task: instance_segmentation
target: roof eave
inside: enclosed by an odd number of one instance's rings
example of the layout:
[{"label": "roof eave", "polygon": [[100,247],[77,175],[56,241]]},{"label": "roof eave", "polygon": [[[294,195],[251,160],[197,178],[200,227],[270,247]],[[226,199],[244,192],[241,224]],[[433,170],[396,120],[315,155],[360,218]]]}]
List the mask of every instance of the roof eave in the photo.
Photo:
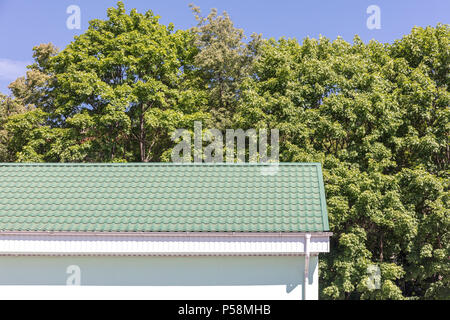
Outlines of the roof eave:
[{"label": "roof eave", "polygon": [[81,236],[79,237],[94,236],[102,237],[109,236],[118,237],[122,236],[131,237],[219,237],[272,237],[276,236],[283,237],[302,237],[307,234],[311,234],[311,236],[322,237],[331,237],[334,233],[327,231],[315,231],[293,232],[80,232],[58,231],[0,231],[0,236],[5,235],[18,235],[41,236]]}]

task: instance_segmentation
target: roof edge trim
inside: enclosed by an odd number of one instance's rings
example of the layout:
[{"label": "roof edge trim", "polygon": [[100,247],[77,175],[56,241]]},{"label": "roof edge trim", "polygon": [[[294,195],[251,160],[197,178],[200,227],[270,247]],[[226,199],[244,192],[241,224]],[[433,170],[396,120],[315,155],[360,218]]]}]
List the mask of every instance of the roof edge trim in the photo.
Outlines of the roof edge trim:
[{"label": "roof edge trim", "polygon": [[313,237],[330,237],[334,234],[331,232],[56,232],[34,231],[0,231],[0,241],[2,236],[20,235],[35,236],[80,236],[84,237],[88,236],[99,237],[111,236],[118,237],[124,236],[125,237],[262,237],[275,237],[277,236],[282,238],[289,237],[303,237],[307,234],[309,234]]}]

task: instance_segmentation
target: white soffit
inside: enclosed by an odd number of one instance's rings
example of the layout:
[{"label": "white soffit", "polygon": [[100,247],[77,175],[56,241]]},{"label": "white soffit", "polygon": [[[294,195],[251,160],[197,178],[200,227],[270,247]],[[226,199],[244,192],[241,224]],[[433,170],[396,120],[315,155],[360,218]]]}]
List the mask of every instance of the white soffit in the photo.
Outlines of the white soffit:
[{"label": "white soffit", "polygon": [[[305,255],[305,233],[286,234],[282,233],[263,233],[257,234],[245,233],[168,233],[126,234],[94,234],[84,233],[80,234],[66,233],[32,233],[28,232],[0,233],[0,255],[141,255],[145,256],[160,255]],[[329,252],[329,238],[332,233],[310,233],[311,237],[309,251],[311,255],[323,252]]]}]

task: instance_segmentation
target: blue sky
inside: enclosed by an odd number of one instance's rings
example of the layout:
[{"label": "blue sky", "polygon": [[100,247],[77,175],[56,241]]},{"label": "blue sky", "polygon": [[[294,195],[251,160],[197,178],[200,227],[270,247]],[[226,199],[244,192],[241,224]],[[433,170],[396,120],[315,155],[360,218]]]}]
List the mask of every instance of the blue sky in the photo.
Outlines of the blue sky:
[{"label": "blue sky", "polygon": [[[338,1],[326,0],[318,1],[280,0],[274,1],[256,0],[123,0],[127,9],[136,8],[141,12],[151,9],[161,17],[161,22],[165,24],[173,22],[176,28],[189,28],[195,25],[195,20],[188,6],[192,2],[201,7],[205,14],[212,8],[217,8],[221,12],[226,9],[237,27],[245,29],[247,36],[254,32],[262,33],[265,38],[294,37],[300,40],[307,36],[314,37],[321,35],[334,39],[339,36],[350,42],[356,33],[365,41],[375,39],[381,42],[391,42],[410,32],[413,26],[434,26],[438,23],[450,23],[450,1],[446,0],[395,0],[346,0]],[[32,63],[32,47],[41,43],[52,42],[62,50],[77,34],[82,33],[88,26],[88,21],[95,18],[105,18],[107,8],[115,5],[117,1],[97,0],[0,0],[0,92],[8,93],[7,85],[16,78],[24,74],[26,65]],[[69,16],[65,10],[71,5],[79,5],[81,12],[81,30],[69,30],[66,26],[66,21]],[[369,16],[365,10],[371,5],[377,5],[381,12],[381,29],[368,30],[366,23]]]}]

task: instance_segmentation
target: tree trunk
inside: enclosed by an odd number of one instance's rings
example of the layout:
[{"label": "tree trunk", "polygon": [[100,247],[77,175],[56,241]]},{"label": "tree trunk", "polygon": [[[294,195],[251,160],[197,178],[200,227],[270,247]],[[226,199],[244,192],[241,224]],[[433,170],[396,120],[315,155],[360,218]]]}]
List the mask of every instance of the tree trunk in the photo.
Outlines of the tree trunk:
[{"label": "tree trunk", "polygon": [[139,136],[140,154],[141,162],[147,162],[146,159],[145,137],[145,123],[144,114],[145,110],[144,108],[144,104],[141,104],[140,120],[140,124],[139,131],[140,129]]}]

